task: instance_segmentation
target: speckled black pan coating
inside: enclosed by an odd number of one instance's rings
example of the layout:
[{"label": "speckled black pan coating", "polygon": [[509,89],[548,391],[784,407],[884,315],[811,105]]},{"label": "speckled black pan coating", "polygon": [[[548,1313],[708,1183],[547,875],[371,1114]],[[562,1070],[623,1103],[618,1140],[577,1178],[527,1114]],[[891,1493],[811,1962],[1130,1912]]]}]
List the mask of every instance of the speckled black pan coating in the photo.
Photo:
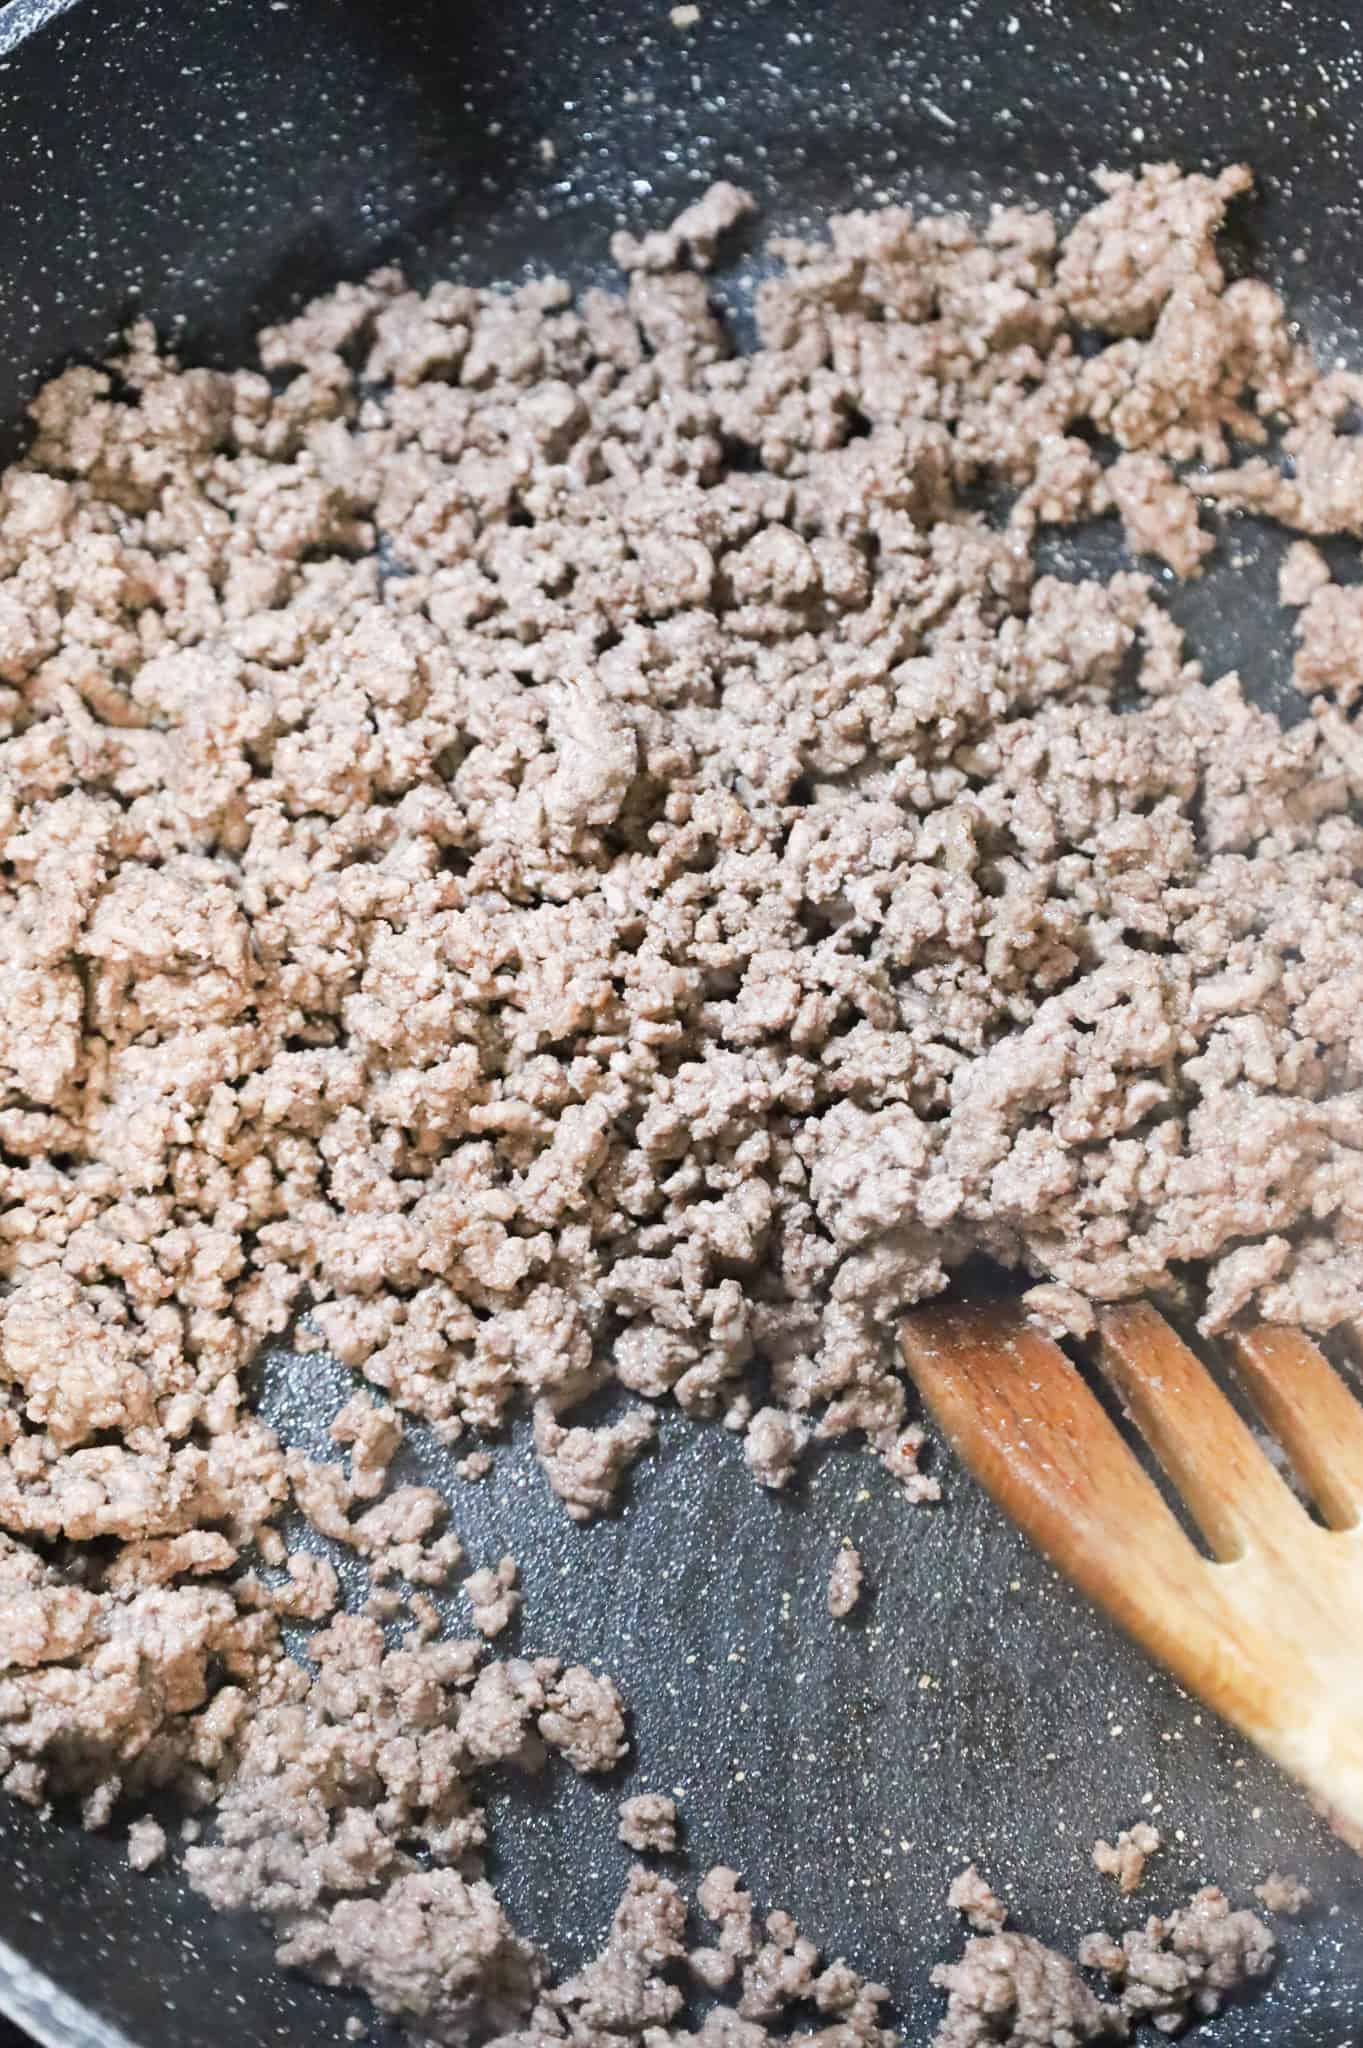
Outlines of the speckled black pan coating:
[{"label": "speckled black pan coating", "polygon": [[[1363,45],[1355,6],[1254,0],[1016,1],[702,0],[699,23],[679,31],[661,0],[83,0],[26,38],[43,0],[0,6],[0,420],[16,420],[39,373],[104,348],[133,309],[147,310],[196,359],[243,360],[253,329],[325,285],[386,259],[479,282],[551,266],[577,280],[596,274],[612,226],[661,219],[717,174],[739,177],[764,200],[764,229],[884,196],[964,203],[1021,194],[1067,210],[1087,169],[1173,155],[1190,166],[1252,160],[1264,192],[1236,221],[1241,255],[1282,285],[1312,338],[1363,367]],[[636,1707],[640,1787],[680,1791],[692,1861],[736,1860],[763,1901],[787,1905],[816,1937],[889,1983],[913,2048],[928,2040],[941,2007],[926,1972],[960,1937],[942,1902],[948,1876],[975,1857],[1031,1931],[1068,1938],[1121,1908],[1087,1861],[1093,1836],[1153,1816],[1171,1841],[1128,1916],[1217,1876],[1245,1890],[1272,1865],[1306,1874],[1333,1915],[1287,1932],[1288,1968],[1267,1998],[1206,2028],[1208,2048],[1355,2048],[1363,2038],[1363,1869],[1316,1826],[1294,1793],[1085,1611],[951,1468],[945,1512],[909,1509],[869,1459],[830,1457],[796,1500],[759,1494],[729,1438],[672,1421],[620,1519],[582,1531],[569,1525],[524,1454],[503,1460],[484,1487],[458,1487],[454,1521],[478,1558],[514,1552],[525,1569],[523,1643],[607,1663]],[[144,2048],[262,2048],[340,2042],[352,2002],[275,1974],[260,1930],[214,1917],[166,1867],[131,1878],[119,1844],[0,1811],[0,2000],[62,2048],[128,2039]],[[556,1775],[496,1806],[498,1886],[521,1922],[562,1964],[595,1951],[628,1860],[614,1833],[619,1791]],[[1233,549],[1262,563],[1263,610],[1243,605],[1244,572],[1213,571],[1173,604],[1212,667],[1240,666],[1254,692],[1287,712],[1284,623],[1272,605],[1277,538],[1239,521]],[[875,1592],[846,1624],[823,1611],[827,1571],[842,1535],[858,1542]],[[315,1360],[284,1399],[271,1362],[271,1409],[305,1437],[342,1397]],[[77,2003],[56,2010],[45,1972]]]}]

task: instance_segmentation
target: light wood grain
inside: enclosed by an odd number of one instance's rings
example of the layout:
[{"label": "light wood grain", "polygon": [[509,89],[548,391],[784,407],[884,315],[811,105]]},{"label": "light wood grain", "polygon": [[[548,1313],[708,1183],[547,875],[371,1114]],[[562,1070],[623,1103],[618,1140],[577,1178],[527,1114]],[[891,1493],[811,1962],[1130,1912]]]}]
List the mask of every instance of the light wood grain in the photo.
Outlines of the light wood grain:
[{"label": "light wood grain", "polygon": [[1338,1531],[1355,1527],[1363,1513],[1363,1409],[1311,1339],[1296,1329],[1265,1325],[1233,1337],[1229,1348],[1236,1367],[1265,1423],[1284,1448],[1327,1524]]},{"label": "light wood grain", "polygon": [[1156,1311],[1144,1305],[1107,1312],[1100,1318],[1098,1360],[1215,1552],[1205,1557],[1187,1535],[1066,1353],[1011,1306],[948,1306],[915,1312],[902,1325],[903,1354],[928,1406],[965,1464],[1055,1565],[1198,1695],[1290,1771],[1357,1847],[1363,1841],[1363,1412],[1309,1340],[1258,1330],[1237,1341],[1236,1358],[1247,1385],[1332,1526],[1313,1522],[1202,1364]]}]

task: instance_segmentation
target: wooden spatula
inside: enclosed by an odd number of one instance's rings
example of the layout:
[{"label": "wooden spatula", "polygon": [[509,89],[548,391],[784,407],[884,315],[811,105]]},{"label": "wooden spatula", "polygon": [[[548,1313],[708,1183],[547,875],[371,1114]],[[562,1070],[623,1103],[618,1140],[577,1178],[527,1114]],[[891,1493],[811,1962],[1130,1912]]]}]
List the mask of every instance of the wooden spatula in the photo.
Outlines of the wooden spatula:
[{"label": "wooden spatula", "polygon": [[1156,1310],[1139,1303],[1100,1315],[1096,1359],[1199,1525],[1212,1557],[1199,1553],[1070,1359],[1015,1306],[944,1306],[915,1312],[903,1323],[902,1348],[912,1375],[961,1459],[1052,1562],[1197,1694],[1300,1781],[1336,1828],[1363,1852],[1363,1409],[1318,1348],[1299,1331],[1264,1325],[1229,1340],[1231,1360],[1264,1422],[1286,1452],[1326,1526],[1313,1520],[1200,1361]]}]

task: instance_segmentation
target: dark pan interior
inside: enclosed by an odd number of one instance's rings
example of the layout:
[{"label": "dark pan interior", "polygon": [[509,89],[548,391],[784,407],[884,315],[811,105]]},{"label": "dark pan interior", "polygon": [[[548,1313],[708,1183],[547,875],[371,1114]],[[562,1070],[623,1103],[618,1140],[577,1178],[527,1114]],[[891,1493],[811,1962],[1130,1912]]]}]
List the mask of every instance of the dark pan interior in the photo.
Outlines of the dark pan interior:
[{"label": "dark pan interior", "polygon": [[[338,278],[396,258],[416,277],[511,278],[549,266],[579,282],[598,275],[612,226],[661,219],[715,174],[739,177],[762,197],[766,229],[884,196],[981,205],[1013,193],[1072,210],[1095,163],[1253,161],[1264,183],[1235,223],[1236,256],[1283,283],[1307,332],[1360,364],[1363,65],[1350,8],[1193,0],[898,4],[891,0],[702,0],[698,25],[678,31],[663,0],[84,0],[25,40],[13,8],[0,8],[0,420],[16,422],[40,372],[105,349],[133,311],[147,311],[193,360],[244,360],[252,330]],[[723,1856],[823,1942],[889,1983],[910,2043],[926,2043],[941,2008],[926,1973],[959,1939],[941,1896],[960,1863],[977,1856],[1029,1930],[1063,1938],[1123,1916],[1087,1862],[1092,1839],[1150,1813],[1172,1838],[1139,1903],[1171,1902],[1208,1877],[1243,1892],[1272,1865],[1306,1874],[1329,1909],[1287,1936],[1289,1965],[1266,1998],[1207,2027],[1208,2044],[1342,2048],[1363,2038],[1360,1869],[1285,1784],[1083,1608],[944,1459],[946,1511],[910,1510],[868,1459],[832,1456],[790,1501],[757,1493],[730,1438],[671,1422],[618,1520],[577,1532],[551,1503],[521,1444],[485,1488],[460,1488],[455,1520],[476,1559],[514,1551],[527,1579],[523,1647],[566,1650],[615,1670],[635,1707],[639,1786],[681,1788],[693,1868]],[[53,2042],[109,2042],[108,2026],[149,2048],[340,2041],[354,2002],[276,1973],[261,1929],[211,1916],[167,1868],[131,1878],[118,1843],[0,1809],[0,2002]],[[512,1910],[562,1965],[595,1950],[627,1864],[613,1831],[618,1787],[566,1782],[562,1772],[494,1804],[495,1865]],[[1234,537],[1251,570],[1218,566],[1176,605],[1212,669],[1239,664],[1254,691],[1291,716],[1284,626],[1271,601],[1278,537],[1243,520]],[[270,1408],[296,1439],[322,1428],[342,1394],[329,1368],[269,1362]],[[860,1542],[877,1593],[850,1626],[828,1621],[821,1592],[838,1537]],[[410,1456],[425,1478],[441,1477],[417,1441]],[[745,262],[728,290],[740,321]]]}]

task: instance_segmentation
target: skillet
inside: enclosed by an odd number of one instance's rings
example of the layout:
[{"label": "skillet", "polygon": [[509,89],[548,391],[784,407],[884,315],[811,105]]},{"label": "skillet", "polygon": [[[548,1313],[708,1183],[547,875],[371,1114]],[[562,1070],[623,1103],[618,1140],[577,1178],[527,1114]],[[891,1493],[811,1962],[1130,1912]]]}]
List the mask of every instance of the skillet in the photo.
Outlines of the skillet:
[{"label": "skillet", "polygon": [[[1174,157],[1190,168],[1250,159],[1262,185],[1233,221],[1230,260],[1279,282],[1315,343],[1363,363],[1363,59],[1348,5],[1260,0],[935,0],[704,0],[695,26],[679,29],[656,0],[12,0],[0,9],[0,421],[17,447],[23,406],[41,374],[107,350],[132,312],[147,311],[192,361],[243,362],[252,332],[339,279],[397,259],[415,278],[513,279],[550,266],[578,284],[598,280],[612,227],[659,223],[714,176],[737,177],[762,200],[761,224],[719,290],[739,327],[761,235],[886,197],[966,206],[1017,196],[1073,212],[1093,166]],[[1314,1821],[1295,1792],[1081,1605],[941,1455],[945,1510],[910,1510],[872,1461],[835,1453],[787,1500],[754,1489],[731,1438],[670,1419],[618,1519],[577,1531],[549,1498],[519,1436],[487,1487],[459,1489],[455,1522],[475,1556],[513,1552],[525,1573],[524,1649],[559,1649],[614,1670],[635,1711],[637,1787],[681,1788],[693,1870],[721,1857],[740,1866],[762,1904],[785,1904],[816,1939],[888,1984],[910,2048],[927,2043],[942,2009],[927,1972],[961,1937],[941,1902],[950,1874],[977,1857],[1026,1929],[1061,1941],[1124,1916],[1088,1863],[1093,1836],[1153,1816],[1170,1839],[1138,1905],[1171,1903],[1212,1877],[1243,1894],[1271,1865],[1305,1875],[1327,1910],[1286,1935],[1288,1965],[1265,1997],[1205,2027],[1208,2048],[1354,2048],[1363,2038],[1363,1868]],[[167,1865],[133,1878],[120,1844],[0,1801],[0,2004],[35,2037],[68,2048],[266,2048],[338,2041],[358,2002],[276,1972],[262,1928],[213,1915]],[[616,1787],[556,1774],[495,1801],[493,1871],[515,1917],[562,1968],[596,1951],[627,1866],[615,1833]],[[1291,719],[1287,624],[1272,602],[1280,537],[1243,519],[1233,536],[1248,569],[1218,567],[1172,602],[1212,673],[1238,665],[1253,695]],[[260,1366],[262,1406],[294,1442],[341,1398],[335,1367],[271,1355]],[[821,1594],[840,1536],[859,1542],[876,1592],[850,1624],[829,1623]],[[1116,566],[1092,536],[1056,551],[1064,574]],[[414,1431],[402,1476],[440,1482],[440,1465]]]}]

